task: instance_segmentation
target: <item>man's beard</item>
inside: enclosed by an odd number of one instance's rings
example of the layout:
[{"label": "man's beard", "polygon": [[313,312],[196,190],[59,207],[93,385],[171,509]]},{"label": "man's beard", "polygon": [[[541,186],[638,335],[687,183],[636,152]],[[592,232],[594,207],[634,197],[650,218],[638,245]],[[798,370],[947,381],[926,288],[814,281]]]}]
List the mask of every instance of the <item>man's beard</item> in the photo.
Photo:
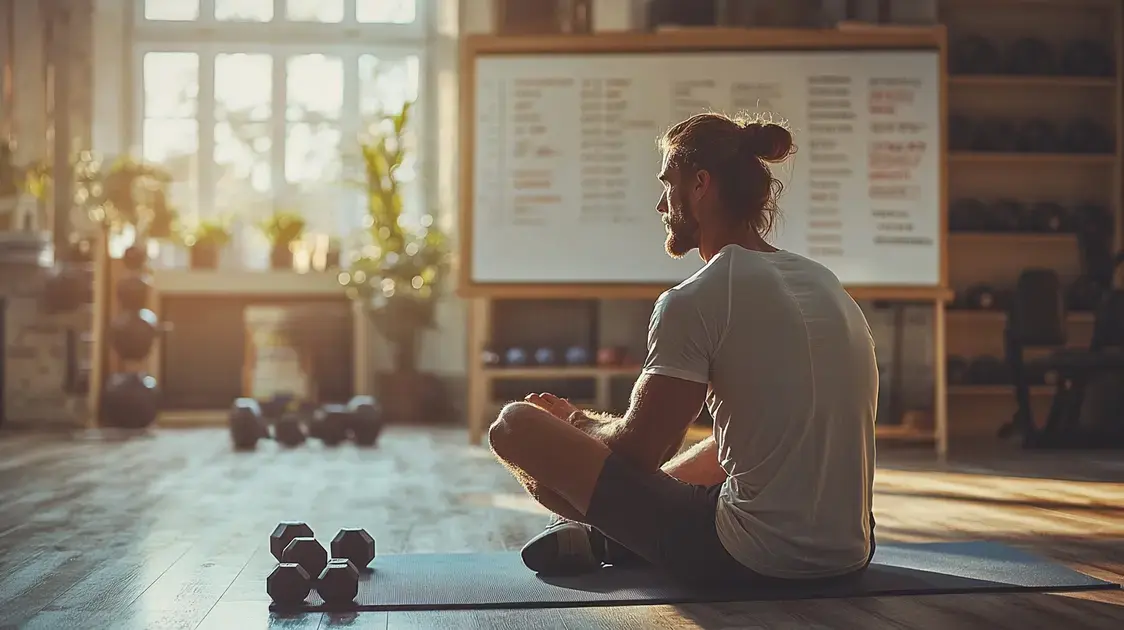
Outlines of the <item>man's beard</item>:
[{"label": "man's beard", "polygon": [[686,210],[685,206],[680,205],[685,211],[674,215],[669,212],[664,219],[664,223],[667,230],[667,236],[665,242],[665,249],[672,258],[680,258],[699,246],[699,227],[697,222]]}]

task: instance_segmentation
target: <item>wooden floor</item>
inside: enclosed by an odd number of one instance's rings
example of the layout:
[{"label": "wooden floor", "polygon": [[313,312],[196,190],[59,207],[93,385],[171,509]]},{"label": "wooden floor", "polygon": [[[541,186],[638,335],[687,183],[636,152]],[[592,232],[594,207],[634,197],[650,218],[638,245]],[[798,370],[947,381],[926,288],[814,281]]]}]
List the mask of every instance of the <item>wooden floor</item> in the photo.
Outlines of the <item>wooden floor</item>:
[{"label": "wooden floor", "polygon": [[[394,629],[709,628],[1124,628],[1124,593],[967,595],[699,605],[541,610],[274,616],[268,612],[263,579],[272,566],[266,537],[277,520],[305,519],[323,536],[342,526],[364,526],[376,536],[379,553],[513,550],[542,528],[544,515],[482,448],[467,446],[463,431],[448,429],[392,429],[375,450],[325,449],[318,443],[283,452],[268,444],[252,454],[232,454],[225,433],[215,429],[164,430],[150,437],[126,439],[86,434],[75,436],[0,432],[0,628],[96,629],[101,628],[149,629],[362,628]],[[881,449],[875,509],[882,539],[904,541],[983,539],[1002,541],[1043,554],[1100,578],[1120,582],[1124,573],[1124,457],[1112,454],[976,457],[938,467],[926,453],[893,453]]]}]

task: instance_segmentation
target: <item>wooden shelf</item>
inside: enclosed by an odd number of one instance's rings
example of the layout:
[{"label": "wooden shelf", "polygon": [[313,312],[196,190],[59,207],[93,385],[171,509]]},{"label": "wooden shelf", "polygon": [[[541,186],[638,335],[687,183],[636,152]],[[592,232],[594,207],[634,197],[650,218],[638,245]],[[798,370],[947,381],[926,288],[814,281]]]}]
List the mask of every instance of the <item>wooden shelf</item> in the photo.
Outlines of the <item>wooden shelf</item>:
[{"label": "wooden shelf", "polygon": [[1116,154],[1078,154],[1056,153],[1016,153],[961,151],[949,151],[948,156],[949,163],[975,164],[1040,164],[1053,165],[1066,164],[1076,166],[1100,165],[1111,166],[1116,164]]},{"label": "wooden shelf", "polygon": [[[1014,385],[949,385],[948,390],[950,396],[1014,396]],[[1046,396],[1050,395],[1055,391],[1055,387],[1044,385],[1037,385],[1029,387],[1031,396]]]},{"label": "wooden shelf", "polygon": [[1072,242],[1077,236],[1073,233],[1005,232],[949,232],[948,236],[950,240],[982,245],[1004,243],[1031,246],[1039,244],[1066,244]]},{"label": "wooden shelf", "polygon": [[1101,89],[1116,89],[1116,81],[1114,77],[1031,75],[980,75],[966,74],[964,75],[949,75],[948,80],[949,86],[1012,88],[1032,88],[1036,89],[1047,88],[1072,89],[1082,88]]},{"label": "wooden shelf", "polygon": [[640,376],[641,366],[528,366],[526,367],[489,367],[481,369],[483,374],[487,379],[549,379],[572,378],[590,378],[620,376]]},{"label": "wooden shelf", "polygon": [[[991,321],[1004,322],[1007,316],[1006,311],[961,309],[948,309],[945,314],[949,323],[960,322],[970,322]],[[1067,313],[1067,323],[1090,324],[1094,322],[1094,313],[1080,311]]]}]

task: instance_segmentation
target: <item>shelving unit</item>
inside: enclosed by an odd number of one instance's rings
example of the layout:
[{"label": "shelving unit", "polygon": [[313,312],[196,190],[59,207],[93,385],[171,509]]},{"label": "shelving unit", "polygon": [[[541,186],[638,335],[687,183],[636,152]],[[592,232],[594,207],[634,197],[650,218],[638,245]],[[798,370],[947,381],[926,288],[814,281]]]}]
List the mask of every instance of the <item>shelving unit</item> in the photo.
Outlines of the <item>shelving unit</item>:
[{"label": "shelving unit", "polygon": [[[1114,150],[1108,154],[952,152],[948,155],[948,201],[969,197],[989,201],[1005,198],[1026,202],[1055,202],[1070,208],[1087,202],[1107,208],[1114,220],[1114,245],[1120,249],[1122,103],[1121,71],[1124,67],[1120,3],[1112,0],[940,0],[938,19],[948,27],[950,50],[954,50],[960,38],[967,35],[984,36],[1005,53],[1016,39],[1031,37],[1049,43],[1059,61],[1067,42],[1085,38],[1103,45],[1115,62],[1116,74],[1110,77],[1040,75],[948,74],[949,115],[1016,121],[1040,118],[1062,123],[1084,116],[1104,126],[1113,140]],[[1020,270],[1030,267],[1051,267],[1067,283],[1080,276],[1080,254],[1075,234],[1068,233],[949,233],[948,259],[950,288],[959,292],[978,282],[1004,289],[1012,287]],[[948,391],[949,434],[954,438],[994,439],[998,428],[1010,419],[1016,408],[1013,387],[1002,385],[949,384]],[[946,344],[948,357],[1003,356],[1002,336],[1006,318],[1002,311],[949,310],[946,314]],[[1068,318],[1069,345],[1087,344],[1092,328],[1092,313],[1071,311]],[[1053,389],[1036,385],[1031,391],[1036,413],[1045,413]]]}]

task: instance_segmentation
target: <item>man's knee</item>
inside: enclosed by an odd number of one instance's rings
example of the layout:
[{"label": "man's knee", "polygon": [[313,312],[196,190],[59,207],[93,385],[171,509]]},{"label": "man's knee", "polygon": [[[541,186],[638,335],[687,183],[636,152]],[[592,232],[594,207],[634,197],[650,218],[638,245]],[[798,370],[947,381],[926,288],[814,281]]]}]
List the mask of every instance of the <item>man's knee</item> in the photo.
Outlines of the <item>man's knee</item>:
[{"label": "man's knee", "polygon": [[532,424],[537,421],[536,416],[544,412],[535,406],[525,402],[513,402],[504,406],[497,418],[489,428],[488,434],[489,446],[498,457],[509,461],[517,450],[520,437],[528,428]]}]

